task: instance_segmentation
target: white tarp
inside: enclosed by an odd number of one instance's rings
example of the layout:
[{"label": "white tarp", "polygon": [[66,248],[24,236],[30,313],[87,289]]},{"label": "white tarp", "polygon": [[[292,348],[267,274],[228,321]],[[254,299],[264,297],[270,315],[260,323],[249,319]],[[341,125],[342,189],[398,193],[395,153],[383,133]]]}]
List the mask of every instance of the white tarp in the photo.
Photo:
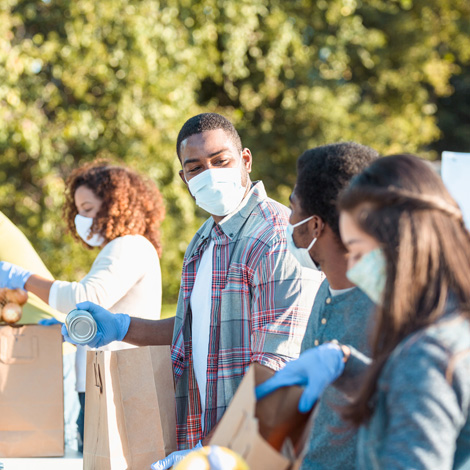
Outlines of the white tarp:
[{"label": "white tarp", "polygon": [[467,227],[470,228],[470,153],[443,151],[442,156],[441,173],[443,181],[450,193],[458,203],[463,213],[464,220]]}]

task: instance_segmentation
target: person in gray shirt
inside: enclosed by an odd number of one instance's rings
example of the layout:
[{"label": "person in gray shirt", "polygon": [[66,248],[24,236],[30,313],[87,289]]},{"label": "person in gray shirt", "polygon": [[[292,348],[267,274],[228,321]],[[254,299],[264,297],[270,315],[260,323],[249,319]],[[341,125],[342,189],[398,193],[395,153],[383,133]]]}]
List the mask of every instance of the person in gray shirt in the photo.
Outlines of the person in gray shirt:
[{"label": "person in gray shirt", "polygon": [[[288,245],[306,267],[320,267],[326,277],[317,293],[301,348],[302,352],[308,349],[333,340],[352,345],[360,351],[369,354],[366,326],[375,306],[371,300],[346,278],[347,263],[346,250],[340,239],[336,202],[338,195],[347,185],[353,176],[359,173],[378,157],[377,151],[357,143],[347,142],[322,146],[308,150],[301,155],[297,163],[297,182],[290,199],[291,215],[290,220],[291,244],[288,237]],[[340,407],[347,404],[347,396],[333,387],[328,387],[318,404],[308,450],[301,469],[347,469],[355,466],[357,433],[346,429],[338,411]]]},{"label": "person in gray shirt", "polygon": [[[279,387],[297,384],[306,386],[298,405],[300,410],[307,411],[312,407],[329,384],[346,391],[355,390],[353,402],[342,410],[342,416],[359,430],[355,469],[360,470],[390,469],[438,470],[470,470],[470,289],[470,233],[465,226],[461,210],[445,188],[443,182],[429,165],[413,155],[395,155],[379,159],[354,179],[339,198],[341,238],[349,253],[347,277],[371,297],[376,305],[371,343],[372,352],[370,360],[359,353],[353,346],[329,342],[305,351],[298,360],[290,362],[280,372],[257,388],[257,396],[261,398]],[[354,381],[361,374],[361,387]]]}]

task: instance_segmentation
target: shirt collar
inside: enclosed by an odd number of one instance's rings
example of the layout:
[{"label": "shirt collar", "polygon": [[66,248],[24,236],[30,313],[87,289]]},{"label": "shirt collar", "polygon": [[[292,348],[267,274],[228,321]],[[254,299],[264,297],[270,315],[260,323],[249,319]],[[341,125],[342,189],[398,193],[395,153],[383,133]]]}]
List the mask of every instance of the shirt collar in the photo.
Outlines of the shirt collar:
[{"label": "shirt collar", "polygon": [[351,303],[363,301],[365,300],[369,302],[373,305],[375,305],[365,293],[356,286],[346,289],[342,292],[336,295],[332,295],[330,291],[331,287],[330,286],[327,277],[321,285],[320,289],[325,288],[324,294],[326,298],[330,298],[330,301],[328,302],[329,306],[332,306],[340,303],[346,301]]},{"label": "shirt collar", "polygon": [[225,235],[232,239],[236,238],[239,232],[248,218],[261,201],[265,200],[267,196],[263,183],[258,181],[253,183],[252,187],[235,211],[227,216],[218,224],[220,229],[224,232]]}]

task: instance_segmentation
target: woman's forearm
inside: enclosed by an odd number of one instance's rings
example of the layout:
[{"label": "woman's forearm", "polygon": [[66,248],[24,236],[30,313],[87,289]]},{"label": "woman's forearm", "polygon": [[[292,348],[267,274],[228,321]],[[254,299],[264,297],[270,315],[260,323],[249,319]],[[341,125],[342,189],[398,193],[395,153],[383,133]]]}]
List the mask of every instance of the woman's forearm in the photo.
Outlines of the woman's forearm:
[{"label": "woman's forearm", "polygon": [[47,279],[33,273],[28,279],[25,284],[25,290],[29,291],[37,296],[42,300],[48,304],[49,304],[49,296],[52,285],[54,281]]}]

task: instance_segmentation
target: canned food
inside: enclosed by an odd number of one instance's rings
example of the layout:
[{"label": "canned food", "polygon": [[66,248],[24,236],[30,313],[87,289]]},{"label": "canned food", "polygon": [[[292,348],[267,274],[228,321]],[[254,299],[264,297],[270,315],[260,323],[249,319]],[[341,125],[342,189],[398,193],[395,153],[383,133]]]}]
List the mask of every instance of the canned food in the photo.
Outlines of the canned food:
[{"label": "canned food", "polygon": [[69,337],[77,344],[86,344],[96,336],[97,330],[97,326],[95,321],[91,314],[88,311],[75,309],[70,311],[65,320],[66,325]]}]

